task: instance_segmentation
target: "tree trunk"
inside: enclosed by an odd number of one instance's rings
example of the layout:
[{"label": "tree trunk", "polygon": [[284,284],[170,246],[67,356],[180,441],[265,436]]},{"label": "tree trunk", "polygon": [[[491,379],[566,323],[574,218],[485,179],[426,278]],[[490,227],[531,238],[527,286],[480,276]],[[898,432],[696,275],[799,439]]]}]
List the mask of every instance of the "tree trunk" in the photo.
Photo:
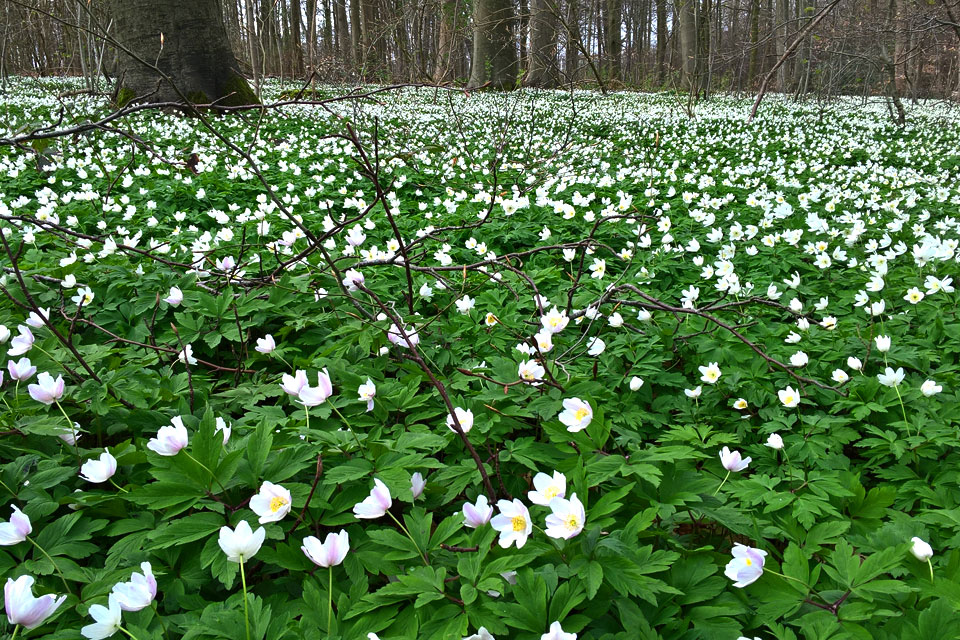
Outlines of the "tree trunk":
[{"label": "tree trunk", "polygon": [[[209,103],[216,100],[223,105],[253,104],[259,102],[242,74],[230,48],[219,0],[111,0],[110,9],[118,40],[131,53],[121,52],[122,87],[118,93],[118,102],[127,103],[134,99],[147,102],[182,101],[181,94],[194,103]],[[179,92],[150,66],[154,64],[158,69],[171,78]]]},{"label": "tree trunk", "polygon": [[524,86],[549,88],[556,87],[559,81],[559,76],[557,54],[557,13],[559,9],[556,5],[556,0],[532,0],[531,5],[532,13],[530,23],[531,42],[528,72],[524,79]]},{"label": "tree trunk", "polygon": [[567,0],[565,26],[565,50],[564,73],[567,82],[571,83],[576,80],[580,42],[579,13],[577,4],[578,0]]},{"label": "tree trunk", "polygon": [[622,21],[622,0],[604,0],[604,44],[607,78],[611,80],[618,80],[620,76],[622,49],[621,25]]},{"label": "tree trunk", "polygon": [[750,7],[750,54],[746,85],[748,89],[752,86],[759,69],[760,52],[759,41],[760,0],[752,0]]},{"label": "tree trunk", "polygon": [[667,20],[666,0],[656,0],[656,34],[657,48],[656,53],[658,82],[662,84],[665,79],[667,72],[667,43],[669,39]]},{"label": "tree trunk", "polygon": [[439,29],[437,49],[437,60],[432,79],[437,85],[452,80],[452,70],[451,66],[455,41],[455,28],[456,12],[458,8],[458,0],[442,0],[439,13]]},{"label": "tree trunk", "polygon": [[693,93],[699,90],[696,75],[698,46],[697,45],[697,27],[696,22],[697,0],[680,0],[678,7],[678,14],[680,37],[680,55],[682,63],[682,70],[684,82],[688,90]]},{"label": "tree trunk", "polygon": [[352,63],[353,59],[351,43],[351,33],[348,24],[345,0],[335,0],[335,13],[336,35],[338,42],[338,53],[345,62]]},{"label": "tree trunk", "polygon": [[492,87],[500,89],[512,89],[516,86],[517,64],[517,53],[512,28],[515,18],[512,0],[476,0],[474,9],[473,50],[470,79],[467,86],[472,89],[489,83]]},{"label": "tree trunk", "polygon": [[292,73],[298,76],[303,75],[303,56],[301,26],[301,0],[290,0],[290,9],[289,13],[291,44],[291,51],[293,55],[292,64],[293,64]]},{"label": "tree trunk", "polygon": [[354,70],[361,64],[364,58],[362,47],[362,29],[360,0],[350,0],[350,4],[351,42],[353,50]]}]

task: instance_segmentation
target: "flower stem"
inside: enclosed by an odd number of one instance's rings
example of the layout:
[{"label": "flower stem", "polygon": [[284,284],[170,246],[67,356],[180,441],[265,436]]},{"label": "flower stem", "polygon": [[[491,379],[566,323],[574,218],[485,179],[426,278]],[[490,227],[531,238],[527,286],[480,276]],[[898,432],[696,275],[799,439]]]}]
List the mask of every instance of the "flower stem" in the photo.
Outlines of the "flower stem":
[{"label": "flower stem", "polygon": [[73,443],[75,454],[77,459],[78,469],[82,466],[82,463],[77,442],[79,435],[74,425],[74,422],[71,420],[58,400],[54,401],[67,422],[67,426],[69,433],[73,436],[74,444]]},{"label": "flower stem", "polygon": [[359,449],[365,457],[366,456],[366,452],[358,437],[347,420],[335,406],[331,403],[331,407],[333,410],[340,418],[354,437]]},{"label": "flower stem", "polygon": [[406,528],[390,511],[386,511],[387,515],[396,523],[411,541],[418,552],[422,557],[425,565],[429,565],[429,562],[426,553],[420,550],[419,546]]},{"label": "flower stem", "polygon": [[784,447],[783,452],[787,467],[788,473],[788,481],[793,488],[794,482],[792,471],[792,467],[790,462],[789,457],[786,451],[786,447]]},{"label": "flower stem", "polygon": [[[899,390],[899,385],[893,387],[897,395],[908,436],[910,435],[910,426],[907,420],[905,409],[901,394]],[[919,428],[918,430],[918,436],[919,434]]]},{"label": "flower stem", "polygon": [[930,558],[927,558],[927,563],[929,567],[931,582],[935,581],[934,580],[934,576],[932,562]]},{"label": "flower stem", "polygon": [[728,470],[726,475],[723,480],[714,493],[713,496],[716,496],[719,492],[719,491],[728,479],[731,473],[732,472]]},{"label": "flower stem", "polygon": [[139,640],[133,634],[121,626],[118,626],[118,629],[128,636],[132,639],[135,640]]},{"label": "flower stem", "polygon": [[18,625],[15,625],[15,628],[11,637],[11,640],[15,640],[16,637],[20,628],[20,624],[16,624]]},{"label": "flower stem", "polygon": [[164,621],[160,615],[156,605],[155,599],[154,601],[151,601],[151,607],[155,614],[161,625],[164,639],[168,638],[167,637],[167,630],[166,625]]},{"label": "flower stem", "polygon": [[769,569],[764,568],[763,571],[791,581],[796,582],[802,585],[811,593],[815,595],[825,603],[832,604],[830,601],[825,598],[818,592],[813,589],[814,588],[801,580],[777,572]]},{"label": "flower stem", "polygon": [[126,493],[129,491],[124,488],[120,486],[110,478],[109,481],[113,486],[122,492]]},{"label": "flower stem", "polygon": [[294,367],[282,357],[279,353],[274,352],[273,351],[271,355],[272,355],[276,357],[282,362],[289,368],[293,371],[294,371]]},{"label": "flower stem", "polygon": [[246,584],[243,557],[240,555],[240,568],[243,592],[244,610],[245,621],[246,639],[250,640],[249,618],[248,614],[247,593],[247,588]]},{"label": "flower stem", "polygon": [[328,567],[329,572],[328,587],[328,626],[327,633],[330,634],[332,626],[332,565]]},{"label": "flower stem", "polygon": [[26,539],[32,543],[51,563],[61,579],[68,594],[73,594],[69,587],[66,580],[58,566],[51,556],[35,541],[30,537],[26,535]]},{"label": "flower stem", "polygon": [[14,498],[18,498],[18,497],[17,493],[12,490],[6,483],[1,480],[0,481],[0,485],[4,488],[14,496]]},{"label": "flower stem", "polygon": [[226,490],[217,478],[213,471],[209,469],[206,465],[197,460],[191,455],[187,451],[183,450],[184,454],[190,459],[197,464],[206,470],[210,474],[211,478],[211,483],[215,481],[220,488],[222,492],[226,493]]}]

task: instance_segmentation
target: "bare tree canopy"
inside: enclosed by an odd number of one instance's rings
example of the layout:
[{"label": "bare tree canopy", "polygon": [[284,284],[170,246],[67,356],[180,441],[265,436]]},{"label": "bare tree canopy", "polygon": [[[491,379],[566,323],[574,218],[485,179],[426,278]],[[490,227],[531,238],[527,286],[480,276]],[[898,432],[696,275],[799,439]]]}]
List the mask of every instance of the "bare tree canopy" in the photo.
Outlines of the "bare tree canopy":
[{"label": "bare tree canopy", "polygon": [[886,4],[873,0],[450,0],[113,0],[102,4],[61,0],[6,0],[0,34],[0,75],[83,75],[90,90],[103,90],[121,76],[131,95],[153,93],[158,100],[172,99],[173,91],[151,66],[178,78],[182,91],[204,101],[251,102],[244,77],[258,94],[262,78],[349,82],[433,82],[472,87],[570,87],[685,91],[696,99],[719,92],[772,90],[797,96],[851,94],[884,96],[893,103],[927,97],[956,98],[960,87],[960,0],[895,0]]}]

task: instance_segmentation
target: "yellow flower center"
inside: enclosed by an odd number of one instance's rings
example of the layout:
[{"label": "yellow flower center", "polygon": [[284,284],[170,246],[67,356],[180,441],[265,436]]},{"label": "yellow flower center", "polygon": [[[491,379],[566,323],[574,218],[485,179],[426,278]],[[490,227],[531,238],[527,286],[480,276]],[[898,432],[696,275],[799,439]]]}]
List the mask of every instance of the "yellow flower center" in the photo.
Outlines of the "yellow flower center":
[{"label": "yellow flower center", "polygon": [[747,566],[752,566],[752,560],[749,558],[745,558],[745,562]]},{"label": "yellow flower center", "polygon": [[270,508],[273,513],[275,513],[281,509],[281,508],[289,503],[284,497],[277,496],[272,499],[270,503]]},{"label": "yellow flower center", "polygon": [[585,419],[589,415],[589,411],[585,408],[580,408],[575,411],[574,417],[577,422],[581,421]]},{"label": "yellow flower center", "polygon": [[578,529],[580,524],[577,516],[573,514],[570,514],[565,521],[565,525],[567,529],[572,531]]},{"label": "yellow flower center", "polygon": [[522,531],[526,529],[526,519],[522,516],[516,516],[511,519],[513,531],[517,532]]},{"label": "yellow flower center", "polygon": [[556,486],[552,486],[544,491],[544,496],[549,500],[559,495],[559,492]]},{"label": "yellow flower center", "polygon": [[550,321],[551,326],[555,327],[558,326],[559,322],[559,319],[557,318],[552,318]]}]

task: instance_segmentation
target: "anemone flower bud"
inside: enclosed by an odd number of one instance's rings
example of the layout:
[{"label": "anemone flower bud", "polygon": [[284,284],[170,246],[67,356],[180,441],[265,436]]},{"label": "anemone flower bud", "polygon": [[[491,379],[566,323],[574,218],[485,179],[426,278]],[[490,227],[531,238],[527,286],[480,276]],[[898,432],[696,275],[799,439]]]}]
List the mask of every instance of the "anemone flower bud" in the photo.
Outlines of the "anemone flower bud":
[{"label": "anemone flower bud", "polygon": [[349,550],[349,535],[344,529],[337,533],[329,533],[322,544],[318,538],[311,536],[304,539],[301,549],[308,558],[316,565],[326,568],[341,564]]},{"label": "anemone flower bud", "polygon": [[32,589],[34,582],[34,577],[27,575],[23,575],[14,580],[9,577],[4,587],[5,605],[5,611],[9,623],[21,626],[28,630],[37,627],[53,614],[66,598],[66,594],[57,598],[54,594],[43,595],[38,598],[33,596]]},{"label": "anemone flower bud", "polygon": [[30,328],[24,325],[18,325],[19,335],[13,338],[10,343],[10,347],[7,352],[8,356],[14,357],[22,355],[30,351],[35,340]]},{"label": "anemone flower bud", "polygon": [[113,635],[120,629],[122,620],[122,611],[116,595],[112,593],[108,599],[108,606],[98,605],[92,605],[87,613],[95,620],[94,624],[84,626],[81,630],[81,634],[89,640],[102,640]]},{"label": "anemone flower bud", "polygon": [[32,384],[28,385],[28,390],[29,394],[33,399],[46,405],[50,405],[58,401],[62,397],[65,390],[65,384],[61,374],[55,380],[48,372],[41,372],[37,378],[37,384]]},{"label": "anemone flower bud", "polygon": [[268,334],[265,337],[257,339],[255,349],[256,351],[264,354],[268,354],[274,351],[276,347],[276,343],[272,335]]},{"label": "anemone flower bud", "polygon": [[332,382],[326,368],[324,368],[322,372],[318,372],[318,384],[315,388],[305,384],[298,393],[298,398],[302,404],[307,407],[311,407],[319,405],[325,402],[333,394]]},{"label": "anemone flower bud", "polygon": [[25,381],[32,377],[38,369],[32,365],[29,358],[25,357],[16,362],[12,360],[8,361],[7,367],[10,378],[19,382]]},{"label": "anemone flower bud", "polygon": [[163,456],[174,456],[183,448],[187,445],[189,436],[180,416],[176,416],[171,419],[172,425],[164,426],[159,429],[155,438],[151,438],[147,444],[147,448]]},{"label": "anemone flower bud", "polygon": [[392,505],[392,499],[388,488],[380,479],[374,479],[375,485],[368,497],[354,506],[353,512],[358,519],[375,519],[383,516]]},{"label": "anemone flower bud", "polygon": [[105,451],[100,455],[99,459],[91,459],[84,462],[80,469],[79,475],[85,480],[92,483],[102,483],[107,481],[115,474],[117,467],[117,460],[109,452]]},{"label": "anemone flower bud", "polygon": [[420,472],[415,472],[411,478],[411,490],[414,501],[422,494],[426,484],[425,480]]},{"label": "anemone flower bud", "polygon": [[150,562],[143,562],[140,566],[143,573],[134,572],[129,582],[115,584],[112,593],[116,598],[121,609],[125,611],[138,611],[151,605],[157,594],[157,583],[152,571]]},{"label": "anemone flower bud", "polygon": [[470,528],[477,528],[484,525],[489,522],[493,514],[493,509],[485,495],[479,495],[475,504],[465,503],[463,508],[464,520],[464,525]]},{"label": "anemone flower bud", "polygon": [[0,523],[0,546],[11,546],[19,543],[25,540],[32,531],[32,526],[29,517],[25,514],[16,506],[12,505],[12,514],[9,522]]},{"label": "anemone flower bud", "polygon": [[221,527],[218,541],[219,545],[226,555],[228,560],[232,562],[242,562],[250,559],[258,552],[265,538],[266,530],[261,526],[254,532],[245,520],[239,522],[235,529],[231,529],[227,526]]},{"label": "anemone flower bud", "polygon": [[932,547],[925,541],[918,537],[911,538],[912,545],[910,551],[918,560],[926,562],[934,555]]},{"label": "anemone flower bud", "polygon": [[747,468],[751,461],[751,457],[742,458],[739,451],[731,451],[725,445],[719,453],[722,465],[727,471],[734,472],[739,472]]},{"label": "anemone flower bud", "polygon": [[170,305],[175,307],[180,305],[183,300],[183,293],[179,288],[174,286],[170,289],[167,297],[162,300]]},{"label": "anemone flower bud", "polygon": [[369,377],[365,383],[360,385],[358,389],[359,399],[367,402],[367,412],[372,411],[374,407],[374,399],[376,395],[376,387]]},{"label": "anemone flower bud", "polygon": [[291,396],[298,396],[302,388],[308,386],[307,373],[302,370],[297,370],[294,375],[284,374],[282,376],[281,389]]}]

